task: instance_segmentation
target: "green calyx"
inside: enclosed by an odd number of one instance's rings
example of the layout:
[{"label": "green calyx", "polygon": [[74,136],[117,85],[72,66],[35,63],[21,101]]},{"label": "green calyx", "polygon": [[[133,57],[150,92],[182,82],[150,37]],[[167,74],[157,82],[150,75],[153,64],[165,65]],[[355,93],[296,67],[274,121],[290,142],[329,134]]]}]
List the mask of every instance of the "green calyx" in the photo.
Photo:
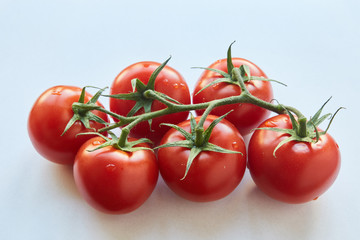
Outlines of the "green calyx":
[{"label": "green calyx", "polygon": [[127,152],[133,152],[141,150],[148,150],[153,151],[153,149],[145,147],[136,147],[136,145],[143,143],[152,143],[149,139],[145,138],[137,139],[139,140],[129,142],[126,138],[124,142],[118,140],[120,139],[113,133],[114,132],[108,131],[108,133],[111,137],[112,138],[108,138],[101,134],[97,132],[93,132],[81,133],[77,135],[96,135],[104,139],[105,141],[104,143],[93,149],[88,151],[92,152],[106,147],[111,146],[117,149]]},{"label": "green calyx", "polygon": [[190,133],[178,126],[173,124],[162,124],[171,127],[175,129],[181,133],[185,138],[185,140],[169,143],[164,144],[155,148],[155,149],[169,147],[182,147],[190,149],[190,153],[187,161],[186,170],[182,179],[181,180],[185,179],[192,164],[195,158],[203,151],[210,151],[224,153],[230,153],[243,154],[240,152],[234,151],[222,148],[222,147],[213,144],[209,142],[210,137],[212,132],[214,128],[220,121],[226,117],[228,113],[213,121],[205,131],[203,127],[196,123],[195,118],[191,114],[190,121]]},{"label": "green calyx", "polygon": [[[154,100],[153,98],[149,98],[147,92],[151,91],[155,94],[165,99],[179,104],[179,102],[165,94],[155,91],[155,82],[156,78],[161,71],[166,65],[171,58],[170,56],[168,59],[157,68],[155,70],[150,77],[147,84],[145,84],[136,78],[131,80],[132,88],[133,92],[123,94],[105,95],[103,96],[114,98],[116,99],[129,100],[137,101],[136,102],[133,108],[128,112],[127,117],[134,116],[139,110],[144,109],[144,113],[150,113],[151,111],[152,104]],[[150,127],[151,127],[152,121],[150,118],[148,121]]]},{"label": "green calyx", "polygon": [[[199,94],[202,91],[209,87],[220,83],[224,83],[238,85],[240,88],[240,84],[238,80],[234,75],[233,77],[233,69],[235,68],[232,62],[232,57],[231,48],[235,41],[230,44],[230,45],[227,52],[227,72],[222,71],[218,69],[197,67],[197,68],[215,72],[223,76],[211,82],[204,87],[199,91],[195,94]],[[242,79],[243,82],[247,82],[253,80],[269,81],[278,83],[283,85],[286,86],[286,84],[285,84],[273,79],[269,79],[262,77],[251,76],[249,67],[246,65],[242,65],[239,67]]]},{"label": "green calyx", "polygon": [[[274,131],[282,133],[289,134],[290,136],[279,143],[275,149],[274,148],[273,156],[276,157],[276,152],[280,147],[289,142],[293,141],[313,143],[317,143],[322,135],[326,134],[335,116],[339,110],[344,109],[341,107],[333,114],[329,113],[321,116],[322,111],[325,106],[331,98],[329,98],[321,107],[315,114],[315,115],[308,120],[303,116],[297,116],[297,118],[287,109],[285,107],[287,114],[288,114],[292,124],[292,129],[273,128],[269,127],[260,128],[254,129],[256,130],[260,129]],[[330,118],[329,123],[325,131],[319,132],[318,127],[323,121]]]},{"label": "green calyx", "polygon": [[93,121],[98,122],[105,125],[107,127],[108,123],[98,116],[92,113],[91,110],[100,109],[101,107],[97,105],[96,106],[97,99],[98,100],[102,93],[106,88],[100,89],[86,104],[85,101],[85,97],[86,93],[85,89],[88,87],[83,87],[78,102],[74,102],[72,106],[73,113],[74,113],[72,118],[70,119],[61,135],[62,136],[67,132],[76,121],[81,121],[84,126],[88,129],[92,129],[94,130],[90,125],[90,121]]}]

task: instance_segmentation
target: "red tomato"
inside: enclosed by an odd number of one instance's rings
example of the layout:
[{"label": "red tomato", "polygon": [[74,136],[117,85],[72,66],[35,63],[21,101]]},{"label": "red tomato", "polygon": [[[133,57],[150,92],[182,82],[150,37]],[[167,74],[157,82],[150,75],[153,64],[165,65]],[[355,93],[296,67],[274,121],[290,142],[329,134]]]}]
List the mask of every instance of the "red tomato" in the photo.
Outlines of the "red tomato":
[{"label": "red tomato", "polygon": [[[289,134],[277,132],[270,130],[256,130],[250,140],[248,148],[248,167],[252,177],[257,186],[264,192],[271,197],[278,200],[289,203],[303,203],[316,199],[328,189],[334,182],[338,174],[340,167],[340,153],[338,145],[329,134],[322,135],[317,143],[312,143],[293,141],[283,144],[275,153],[275,158],[273,154],[274,150],[278,144],[289,136]],[[259,127],[273,127],[285,129],[292,129],[292,124],[288,115],[282,114],[271,118],[263,122]]]},{"label": "red tomato", "polygon": [[[224,119],[216,125],[212,132],[209,142],[219,146],[223,148],[244,153],[242,154],[234,154],[203,151],[195,158],[190,168],[186,177],[182,179],[186,170],[186,166],[189,155],[190,149],[182,147],[172,147],[160,148],[158,151],[158,162],[161,175],[166,183],[175,193],[184,198],[192,201],[203,202],[218,200],[230,194],[238,185],[243,177],[246,166],[246,149],[243,138],[235,127],[228,121]],[[170,129],[162,139],[161,144],[164,144],[182,140],[186,138],[179,132],[174,129]],[[190,119],[177,125],[189,132],[190,132]],[[210,124],[210,123],[218,117],[209,115],[204,124],[205,130]],[[200,116],[196,118],[197,123],[200,118]]]},{"label": "red tomato", "polygon": [[[243,103],[239,104],[234,104],[218,107],[213,110],[212,114],[220,116],[228,112],[233,109],[234,111],[227,115],[226,119],[233,123],[243,136],[249,133],[252,129],[256,127],[268,116],[270,112],[263,108],[247,103]],[[211,86],[198,93],[203,88],[210,83],[215,80],[222,77],[221,75],[212,71],[205,70],[196,84],[193,95],[193,104],[207,102],[217,99],[220,99],[232,96],[238,96],[241,92],[240,86],[227,83],[219,83]],[[270,82],[258,80],[253,80],[245,82],[246,87],[252,95],[269,103],[273,98],[272,88]],[[245,59],[239,58],[232,58],[232,60],[234,67],[239,67],[242,65],[247,65],[250,69],[251,76],[262,77],[267,78],[266,74],[257,66],[253,63]],[[221,70],[227,73],[227,59],[221,59],[210,65],[209,68]],[[197,110],[196,112],[199,116],[205,111],[203,110]]]},{"label": "red tomato", "polygon": [[[155,91],[163,93],[183,104],[189,104],[191,99],[189,89],[187,84],[181,75],[174,69],[168,66],[165,66],[155,80]],[[162,64],[155,62],[139,62],[125,68],[123,71],[118,74],[113,83],[111,89],[111,94],[129,93],[133,91],[132,88],[131,80],[137,78],[145,84],[147,84],[151,75],[157,67],[158,67]],[[181,112],[172,114],[152,119],[151,131],[147,121],[141,123],[135,126],[131,131],[130,136],[137,138],[148,138],[156,143],[160,141],[162,137],[169,128],[166,126],[158,126],[162,123],[169,123],[176,124],[187,119],[188,112]],[[123,100],[112,98],[110,100],[110,109],[111,111],[121,115],[126,116],[130,110],[134,107],[136,101],[128,100]],[[150,110],[155,111],[166,108],[166,106],[158,101],[154,101]],[[144,113],[143,108],[135,115]]]},{"label": "red tomato", "polygon": [[[82,144],[94,136],[76,136],[77,134],[92,131],[91,129],[86,129],[84,125],[78,120],[63,136],[61,136],[67,124],[73,115],[72,106],[73,102],[78,102],[82,89],[78,87],[70,86],[55,86],[47,90],[37,99],[32,108],[28,120],[28,132],[32,143],[36,150],[45,158],[56,163],[69,165],[73,164],[76,153]],[[94,121],[90,121],[91,128],[98,129],[104,127],[104,125]],[[108,116],[104,113],[97,111],[92,112],[104,120],[108,122]],[[92,96],[87,92],[85,98],[85,103],[89,101]],[[103,106],[99,103],[96,103],[100,106]]]},{"label": "red tomato", "polygon": [[[155,153],[149,150],[139,150],[131,153],[120,150],[110,146],[89,152],[105,142],[101,137],[96,137],[89,140],[80,148],[75,160],[74,167],[74,174],[75,182],[81,194],[88,203],[97,210],[107,213],[116,214],[128,213],[140,207],[149,197],[153,191],[157,182],[158,176],[158,170]],[[140,147],[149,147],[146,143],[136,145]]]}]

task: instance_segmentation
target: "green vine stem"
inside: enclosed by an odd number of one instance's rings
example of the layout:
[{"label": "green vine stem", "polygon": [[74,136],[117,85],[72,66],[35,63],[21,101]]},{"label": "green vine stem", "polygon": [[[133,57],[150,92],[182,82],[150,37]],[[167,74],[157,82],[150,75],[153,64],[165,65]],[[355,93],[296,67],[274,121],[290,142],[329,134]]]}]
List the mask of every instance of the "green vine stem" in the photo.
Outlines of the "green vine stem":
[{"label": "green vine stem", "polygon": [[[86,106],[87,110],[96,110],[104,112],[118,119],[118,122],[100,129],[99,132],[108,131],[123,126],[128,125],[123,128],[119,140],[119,146],[124,143],[132,127],[134,127],[137,123],[150,120],[154,118],[178,112],[197,110],[202,109],[206,109],[198,125],[197,131],[203,132],[203,124],[206,118],[215,107],[231,104],[242,103],[249,103],[269,110],[278,114],[282,114],[288,111],[292,112],[300,119],[306,119],[300,111],[293,107],[264,101],[252,95],[246,88],[241,72],[243,69],[240,68],[232,68],[232,74],[242,90],[240,95],[215,100],[208,102],[196,104],[181,104],[175,103],[167,99],[155,91],[150,89],[145,91],[143,94],[146,98],[159,101],[164,104],[166,108],[156,111],[128,117],[119,115],[98,106],[92,108],[91,106]],[[300,129],[298,133],[305,133],[307,129]],[[76,104],[80,107],[80,104]],[[306,126],[306,124],[302,126]]]}]

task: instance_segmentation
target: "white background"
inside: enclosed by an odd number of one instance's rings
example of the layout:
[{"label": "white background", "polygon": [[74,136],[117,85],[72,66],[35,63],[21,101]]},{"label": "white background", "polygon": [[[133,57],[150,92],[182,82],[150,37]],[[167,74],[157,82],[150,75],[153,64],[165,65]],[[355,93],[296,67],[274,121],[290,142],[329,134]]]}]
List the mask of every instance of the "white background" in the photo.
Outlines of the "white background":
[{"label": "white background", "polygon": [[[1,145],[0,178],[0,239],[239,239],[356,239],[360,232],[359,153],[360,146],[358,124],[360,116],[358,102],[360,57],[360,5],[358,0],[252,1],[198,1],[192,0],[170,1],[142,1],[28,0],[0,0],[0,13]],[[228,45],[235,40],[233,56],[246,58],[258,64],[270,77],[288,84],[287,88],[280,85],[274,85],[275,96],[280,102],[295,106],[310,117],[329,97],[333,97],[324,111],[333,113],[340,105],[348,108],[339,113],[330,130],[330,134],[337,140],[342,152],[342,165],[340,173],[334,185],[316,201],[300,205],[290,205],[278,202],[267,197],[256,188],[247,171],[242,182],[232,194],[217,202],[199,204],[183,200],[171,192],[160,179],[155,191],[146,203],[133,213],[117,216],[100,213],[90,207],[83,201],[74,184],[71,169],[51,163],[44,159],[34,150],[28,137],[26,127],[28,114],[33,103],[40,94],[49,87],[60,84],[81,86],[92,85],[101,87],[110,86],[113,79],[125,67],[138,61],[149,60],[162,62],[172,55],[169,65],[180,71],[192,89],[202,70],[190,68],[196,66],[206,67],[215,60],[225,57]]]}]

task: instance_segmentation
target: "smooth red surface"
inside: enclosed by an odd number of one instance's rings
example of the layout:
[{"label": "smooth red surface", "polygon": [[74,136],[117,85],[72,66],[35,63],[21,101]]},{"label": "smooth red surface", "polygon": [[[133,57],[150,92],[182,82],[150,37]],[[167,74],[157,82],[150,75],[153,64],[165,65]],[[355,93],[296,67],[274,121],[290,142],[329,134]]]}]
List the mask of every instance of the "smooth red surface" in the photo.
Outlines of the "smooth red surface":
[{"label": "smooth red surface", "polygon": [[[256,130],[250,140],[248,148],[248,167],[252,177],[257,186],[264,192],[271,197],[278,200],[289,203],[303,203],[316,199],[328,189],[332,185],[336,178],[340,168],[341,160],[339,148],[334,139],[328,134],[323,135],[317,143],[309,143],[293,141],[285,144],[276,151],[276,157],[273,156],[274,149],[282,140],[286,139],[290,135],[269,130]],[[258,127],[274,127],[287,129],[291,129],[292,125],[288,115],[278,115],[267,120]]]},{"label": "smooth red surface", "polygon": [[[153,191],[157,182],[158,176],[158,168],[154,152],[147,150],[140,150],[132,153],[123,151],[110,146],[90,152],[87,150],[93,150],[105,141],[100,137],[96,137],[89,140],[82,146],[77,155],[74,166],[74,174],[75,182],[81,194],[84,198],[91,206],[100,211],[113,214],[121,214],[133,211],[141,206],[149,197]],[[149,147],[147,144],[139,144],[136,146]]]},{"label": "smooth red surface", "polygon": [[[235,104],[217,107],[210,113],[212,114],[220,116],[228,112],[233,109],[234,110],[225,118],[234,124],[243,136],[249,133],[252,129],[256,127],[269,115],[269,111],[263,108],[247,103],[240,104]],[[200,90],[213,81],[223,76],[212,71],[205,70],[195,85],[193,96],[193,103],[201,103],[223,98],[240,95],[241,91],[240,87],[237,85],[226,83],[221,83],[213,85],[198,93]],[[273,98],[271,83],[267,81],[256,80],[253,80],[245,82],[246,87],[252,95],[269,103]],[[242,65],[247,65],[250,69],[251,76],[254,76],[267,78],[266,74],[256,65],[248,60],[240,58],[233,58],[233,63],[234,67],[239,67]],[[222,59],[211,64],[208,68],[218,69],[227,72],[227,59]],[[204,110],[197,110],[196,113],[201,116]]]},{"label": "smooth red surface", "polygon": [[[201,152],[194,160],[185,179],[181,180],[185,173],[187,160],[189,155],[190,149],[181,147],[174,147],[160,148],[158,151],[158,158],[160,173],[166,183],[175,193],[184,198],[192,201],[203,202],[218,200],[230,194],[238,185],[243,177],[246,166],[246,148],[242,137],[236,128],[228,121],[224,119],[216,125],[210,138],[209,142],[226,149],[242,152],[244,154],[229,154],[206,151]],[[161,144],[183,140],[186,139],[177,131],[171,128],[162,139]],[[189,132],[190,130],[190,122],[188,120],[179,124],[179,126]],[[206,129],[212,121],[219,117],[210,115],[205,122],[204,127]],[[201,118],[197,117],[197,122]]]},{"label": "smooth red surface", "polygon": [[[28,132],[32,143],[36,150],[45,158],[53,162],[61,164],[69,165],[73,164],[76,153],[82,144],[93,136],[89,135],[85,136],[76,136],[77,134],[86,132],[95,131],[91,129],[86,129],[82,123],[78,121],[62,136],[61,136],[67,124],[73,115],[72,106],[73,102],[78,102],[82,88],[71,86],[56,86],[51,88],[50,88],[41,94],[32,107],[28,120]],[[104,127],[104,125],[93,121],[90,121],[91,128],[98,129]],[[108,121],[107,114],[97,111],[92,112],[102,118],[103,120]],[[88,93],[86,93],[85,102],[88,102],[92,96]],[[100,106],[103,106],[98,102],[96,103]]]},{"label": "smooth red surface", "polygon": [[[188,85],[181,75],[174,69],[166,65],[161,72],[160,72],[155,81],[155,91],[163,93],[184,104],[189,104],[191,100]],[[151,75],[157,67],[158,67],[162,64],[155,62],[139,62],[125,68],[123,71],[118,74],[113,83],[111,89],[111,94],[129,93],[133,91],[131,83],[131,80],[137,78],[145,84],[147,84]],[[152,121],[151,130],[148,122],[143,122],[135,126],[131,131],[130,136],[137,138],[148,138],[156,143],[158,143],[169,128],[166,126],[160,126],[161,123],[169,123],[176,124],[187,119],[188,115],[188,112],[181,112],[154,118]],[[135,104],[135,101],[129,100],[123,100],[112,98],[110,100],[110,110],[125,117]],[[165,108],[166,106],[158,101],[154,101],[152,104],[152,111],[156,111]],[[144,112],[142,108],[136,115]]]}]

